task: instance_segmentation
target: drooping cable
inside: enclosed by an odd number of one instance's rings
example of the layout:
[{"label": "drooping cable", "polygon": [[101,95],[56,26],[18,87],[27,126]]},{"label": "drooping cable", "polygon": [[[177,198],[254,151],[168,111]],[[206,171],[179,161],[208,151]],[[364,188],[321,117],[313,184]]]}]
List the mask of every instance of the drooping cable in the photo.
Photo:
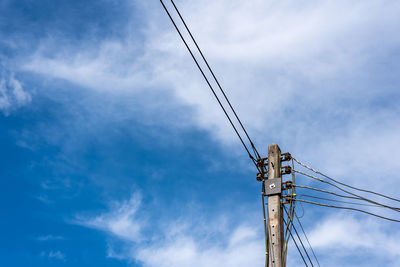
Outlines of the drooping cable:
[{"label": "drooping cable", "polygon": [[266,256],[265,267],[268,267],[269,263],[268,258],[269,253],[268,244],[268,234],[266,218],[265,206],[264,195],[262,191],[262,203],[263,211],[264,229],[265,238]]},{"label": "drooping cable", "polygon": [[313,179],[327,184],[332,186],[346,193],[351,195],[368,202],[393,210],[397,212],[400,212],[400,208],[396,207],[389,206],[375,201],[369,199],[351,192],[344,189],[337,185],[330,182],[314,176],[297,170],[292,170],[292,171]]},{"label": "drooping cable", "polygon": [[383,208],[385,207],[379,206],[381,205],[369,204],[357,203],[355,202],[343,201],[332,199],[326,198],[315,196],[304,194],[298,194],[295,196],[300,197],[300,196],[304,197],[313,198],[322,200],[334,202],[347,204],[363,206],[376,207]]},{"label": "drooping cable", "polygon": [[307,189],[320,192],[325,193],[331,194],[339,197],[353,199],[360,200],[360,198],[358,197],[344,195],[338,194],[334,192],[329,191],[316,188],[312,187],[299,185],[295,184],[294,184],[291,186],[306,189]]},{"label": "drooping cable", "polygon": [[[258,170],[257,162],[256,160],[250,152],[234,124],[219,98],[204,72],[200,65],[189,46],[178,27],[167,8],[162,0],[160,0],[161,3],[163,7],[169,18],[173,24],[180,37],[187,49],[195,63],[202,75],[209,87],[217,101],[231,125],[250,158]],[[258,159],[260,155],[256,154],[256,158]]]},{"label": "drooping cable", "polygon": [[303,202],[304,203],[316,205],[326,207],[334,208],[339,209],[343,209],[356,211],[370,215],[383,219],[391,221],[400,223],[400,220],[398,220],[386,217],[370,212],[355,208],[349,207],[344,207],[331,205],[325,204],[309,201],[304,200],[300,199],[295,199],[295,201]]},{"label": "drooping cable", "polygon": [[305,214],[305,211],[302,203],[300,201],[299,203],[302,210],[302,212],[300,216],[297,217],[302,218],[303,218]]},{"label": "drooping cable", "polygon": [[[292,222],[292,227],[295,232],[296,235],[299,240],[302,247],[308,259],[311,264],[312,267],[314,267],[313,263],[303,243],[298,233],[296,228]],[[285,206],[283,206],[285,212],[288,216],[288,212]]]},{"label": "drooping cable", "polygon": [[314,252],[314,251],[311,245],[304,229],[301,222],[299,217],[297,216],[296,212],[294,213],[297,220],[301,228],[304,235],[309,246],[316,261],[318,265],[319,267],[320,265],[320,264],[316,255]]},{"label": "drooping cable", "polygon": [[[308,265],[298,245],[297,244],[297,243],[291,232],[290,231],[290,236],[291,236],[294,243],[304,263],[306,267],[308,267]],[[286,225],[286,222],[283,218],[283,221]]]},{"label": "drooping cable", "polygon": [[200,54],[208,69],[212,75],[215,81],[224,97],[233,113],[235,116],[247,138],[255,154],[257,159],[261,158],[251,139],[249,135],[238,116],[236,112],[228,98],[225,93],[225,92],[219,82],[208,62],[198,44],[191,32],[185,21],[182,16],[179,10],[175,4],[173,0],[170,1],[173,5],[182,22],[190,36],[192,40]]},{"label": "drooping cable", "polygon": [[292,157],[297,163],[305,168],[310,170],[317,174],[321,175],[330,180],[343,186],[345,186],[352,189],[368,193],[377,195],[394,201],[400,202],[400,199],[399,199],[384,195],[380,193],[375,192],[368,190],[359,188],[352,186],[346,184],[336,180],[314,169],[297,160],[296,158]]}]

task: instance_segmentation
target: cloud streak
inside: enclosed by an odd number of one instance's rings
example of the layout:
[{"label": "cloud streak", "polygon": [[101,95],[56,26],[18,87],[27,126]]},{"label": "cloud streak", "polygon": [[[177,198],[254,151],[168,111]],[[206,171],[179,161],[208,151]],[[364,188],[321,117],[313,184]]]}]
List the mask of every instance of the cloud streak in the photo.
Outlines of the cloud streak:
[{"label": "cloud streak", "polygon": [[112,204],[114,207],[111,212],[106,213],[92,218],[87,218],[77,217],[77,223],[84,225],[84,226],[101,230],[111,233],[119,238],[129,241],[136,242],[141,239],[141,231],[142,225],[134,217],[139,207],[141,201],[139,195],[133,195],[131,199],[122,203],[116,203]]},{"label": "cloud streak", "polygon": [[[113,204],[113,208],[100,215],[83,219],[82,216],[78,216],[78,223],[84,226],[104,231],[109,235],[123,241],[123,247],[117,252],[116,244],[109,243],[109,257],[139,262],[145,266],[173,266],[177,267],[192,266],[237,266],[260,265],[263,261],[263,243],[259,233],[261,229],[248,222],[240,222],[240,225],[232,229],[232,233],[226,233],[226,229],[220,227],[221,219],[204,222],[200,219],[195,222],[189,222],[184,219],[169,219],[161,225],[147,225],[144,219],[137,213],[140,205],[137,196],[133,195],[131,200]],[[163,229],[160,231],[150,231],[154,234],[144,234],[150,227],[154,229]],[[227,227],[231,226],[223,224]]]},{"label": "cloud streak", "polygon": [[[205,223],[200,219],[190,222],[183,218],[191,217],[183,213],[181,218],[168,218],[159,225],[153,224],[149,226],[141,216],[146,216],[146,212],[137,213],[146,208],[138,202],[138,197],[133,195],[129,201],[113,202],[112,208],[104,213],[83,219],[80,215],[78,220],[81,225],[103,231],[110,237],[108,257],[135,262],[140,262],[141,266],[149,267],[158,266],[166,267],[205,266],[229,266],[238,267],[263,265],[264,259],[264,251],[261,224],[251,222],[244,218],[253,218],[253,216],[243,216],[235,221],[236,227],[229,223],[223,223],[217,218],[209,218]],[[358,264],[365,266],[371,266],[383,261],[390,262],[395,266],[400,262],[400,249],[398,243],[399,233],[388,232],[378,221],[368,218],[358,218],[345,213],[338,213],[317,221],[314,228],[308,227],[309,239],[323,266],[335,266],[339,261],[344,266],[353,266],[354,262],[346,258],[355,256],[359,250],[367,252],[373,259],[359,259]],[[289,266],[301,265],[301,261],[293,244],[289,244]],[[227,215],[221,215],[229,220],[234,219]],[[148,228],[152,228],[151,234],[147,233]],[[123,243],[121,248],[121,243],[115,242],[115,238]],[[147,211],[154,208],[146,207]],[[334,261],[330,258],[334,256]]]},{"label": "cloud streak", "polygon": [[8,74],[3,71],[0,78],[0,109],[6,117],[11,111],[19,107],[23,106],[27,104],[31,101],[31,94],[25,91],[21,82],[15,78],[15,74],[13,73]]}]

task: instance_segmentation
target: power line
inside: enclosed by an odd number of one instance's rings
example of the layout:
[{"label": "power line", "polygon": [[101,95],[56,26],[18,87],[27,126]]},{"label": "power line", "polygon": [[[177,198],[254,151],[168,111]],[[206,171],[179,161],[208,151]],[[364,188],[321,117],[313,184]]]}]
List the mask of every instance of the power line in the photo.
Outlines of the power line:
[{"label": "power line", "polygon": [[220,84],[213,71],[201,50],[190,30],[182,16],[179,10],[175,4],[173,0],[171,0],[171,2],[185,27],[191,38],[196,47],[200,54],[206,65],[213,77],[220,90],[228,104],[236,118],[250,143],[251,146],[257,158],[257,159],[261,158],[250,137],[238,116],[235,110],[231,104],[231,103],[225,93],[225,92]]},{"label": "power line", "polygon": [[320,264],[316,255],[314,252],[314,251],[310,243],[305,231],[299,218],[296,213],[297,212],[294,212],[295,216],[296,217],[299,224],[305,237],[310,248],[316,261],[317,261],[318,266],[320,266]]},{"label": "power line", "polygon": [[366,211],[355,208],[347,207],[343,207],[331,205],[314,202],[304,200],[300,199],[295,199],[295,201],[297,201],[315,205],[326,207],[341,209],[351,210],[360,212],[377,217],[383,219],[391,221],[400,223],[400,220],[398,220],[386,217],[379,215]]},{"label": "power line", "polygon": [[266,250],[266,258],[265,267],[268,267],[269,262],[268,261],[268,252],[269,254],[268,245],[268,234],[266,218],[265,205],[264,199],[264,195],[262,192],[262,203],[263,211],[264,229],[265,240]]},{"label": "power line", "polygon": [[308,174],[297,170],[292,169],[294,170],[291,171],[296,172],[305,176],[316,180],[330,185],[346,193],[354,196],[359,198],[363,200],[380,206],[396,211],[396,212],[400,212],[400,208],[390,206],[374,201],[361,196],[348,191],[338,186],[337,185],[322,179]]},{"label": "power line", "polygon": [[[295,203],[294,201],[290,201],[289,212],[286,211],[286,208],[283,204],[283,208],[284,208],[287,215],[287,218],[288,222],[286,225],[284,233],[284,240],[285,242],[284,244],[283,255],[286,263],[286,260],[288,245],[290,237],[290,231],[291,233],[293,226],[294,228],[293,221],[293,217],[295,209]],[[292,188],[292,195],[296,196],[295,192],[295,188],[293,186]],[[288,233],[289,231],[289,235]]]},{"label": "power line", "polygon": [[306,189],[312,190],[316,191],[331,194],[340,197],[352,199],[356,199],[360,200],[360,198],[359,197],[349,196],[338,194],[334,192],[329,191],[320,189],[307,186],[298,185],[296,184],[292,184],[293,187],[296,187]]},{"label": "power line", "polygon": [[284,233],[284,239],[283,250],[282,254],[283,262],[286,262],[286,258],[287,254],[288,244],[290,237],[290,233],[292,230],[293,225],[293,221],[294,205],[293,207],[294,201],[290,201],[290,205],[289,209],[290,213],[286,211],[286,208],[283,204],[283,208],[285,209],[287,215],[287,219],[288,223],[286,223],[286,225]]},{"label": "power line", "polygon": [[[176,5],[173,0],[170,0],[173,6],[195,46],[213,78],[229,107],[237,121],[233,122],[226,109],[219,97],[210,82],[202,67],[191,49],[164,3],[163,0],[160,1],[163,7],[195,63],[224,113],[250,158],[258,170],[262,172],[264,167],[261,167],[257,164],[261,157],[247,131],[228,98],[220,83],[198,44]],[[313,250],[302,225],[295,211],[295,205],[296,201],[327,207],[357,211],[395,222],[400,222],[400,220],[389,218],[359,209],[348,207],[342,207],[330,205],[298,199],[287,196],[291,203],[289,211],[290,211],[290,216],[284,205],[284,209],[287,215],[288,223],[282,218],[286,225],[285,239],[288,231],[292,238],[306,266],[308,266],[304,257],[292,233],[293,228],[296,235],[311,265],[314,266],[312,261],[293,222],[293,213],[297,219],[317,262],[319,266],[318,260]],[[346,193],[356,197],[345,196],[319,189],[313,189],[321,192],[328,193],[341,197],[346,197],[366,201],[377,205],[371,205],[359,203],[341,201],[337,200],[308,195],[301,195],[305,197],[311,197],[323,200],[332,201],[349,204],[379,207],[385,207],[400,212],[400,208],[393,207],[382,204],[352,193],[345,190],[336,185],[326,181],[299,171],[295,170],[293,165],[293,174],[296,172],[333,186]],[[340,185],[356,190],[377,195],[395,201],[400,202],[400,200],[386,195],[348,185],[338,181],[320,172],[313,169],[293,158],[292,165],[294,160],[300,165]],[[266,256],[269,252],[268,243],[269,235],[271,231],[267,230],[266,222],[264,196],[262,196],[265,235],[266,241]],[[236,126],[238,122],[240,126],[248,141],[244,141]],[[274,252],[272,249],[272,264],[275,265]],[[292,196],[295,197],[295,186],[292,189]],[[252,153],[246,144],[251,145]],[[266,266],[270,263],[266,260]],[[286,246],[289,239],[287,237]],[[312,188],[302,187],[306,189]],[[294,177],[293,182],[294,185]]]},{"label": "power line", "polygon": [[[314,266],[306,249],[298,233],[296,228],[293,223],[292,221],[292,225],[294,232],[295,230],[295,233],[298,238],[305,253],[307,257],[310,262],[312,267],[314,267]],[[284,210],[287,215],[288,216],[289,216],[285,206],[283,206]]]},{"label": "power line", "polygon": [[[304,263],[306,267],[308,267],[308,265],[298,245],[291,232],[289,232],[290,236],[291,236],[294,243]],[[283,221],[286,225],[286,222],[283,218]]]},{"label": "power line", "polygon": [[371,204],[356,203],[356,202],[343,201],[332,199],[325,198],[321,197],[315,196],[304,194],[298,194],[295,196],[300,196],[312,198],[323,200],[335,202],[340,203],[356,205],[365,206],[374,207],[378,207],[383,208],[382,206]]},{"label": "power line", "polygon": [[312,262],[310,257],[300,237],[295,226],[293,224],[293,228],[295,231],[296,235],[298,238],[304,251],[305,251],[307,257],[311,264],[311,266],[313,266],[314,267],[313,262]]},{"label": "power line", "polygon": [[318,174],[323,176],[328,179],[341,185],[344,186],[348,187],[352,189],[368,193],[377,195],[394,201],[400,202],[400,199],[398,199],[384,195],[380,193],[375,192],[368,190],[363,189],[352,186],[346,184],[336,180],[314,169],[302,163],[296,159],[297,158],[292,157],[298,164]]},{"label": "power line", "polygon": [[[248,155],[253,162],[257,169],[258,169],[257,163],[244,142],[242,138],[231,119],[216,93],[204,72],[193,53],[178,27],[167,8],[162,0],[160,0],[161,3],[164,9],[179,35],[195,63],[202,75],[220,106],[235,132],[246,151]],[[256,156],[257,160],[259,156],[257,152]]]}]

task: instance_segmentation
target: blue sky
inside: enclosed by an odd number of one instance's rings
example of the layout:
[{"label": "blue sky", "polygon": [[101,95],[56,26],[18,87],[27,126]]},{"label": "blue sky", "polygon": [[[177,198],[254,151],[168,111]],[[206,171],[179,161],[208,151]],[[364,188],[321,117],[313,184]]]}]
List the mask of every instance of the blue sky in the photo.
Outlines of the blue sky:
[{"label": "blue sky", "polygon": [[[161,7],[159,1],[111,0],[58,1],[4,0],[0,3],[0,179],[1,186],[0,266],[238,266],[258,266],[263,264],[263,231],[259,182],[255,178],[255,171]],[[275,142],[301,160],[345,182],[396,196],[400,166],[395,154],[400,148],[399,84],[400,40],[400,4],[395,1],[274,1],[191,0],[177,2],[259,150],[265,155],[268,144]],[[396,266],[400,264],[400,226],[367,216],[306,206],[303,222],[322,266]],[[289,249],[289,266],[298,266],[300,259],[292,245]],[[298,178],[303,185],[313,184],[304,178]],[[397,216],[384,211],[387,216]]]}]

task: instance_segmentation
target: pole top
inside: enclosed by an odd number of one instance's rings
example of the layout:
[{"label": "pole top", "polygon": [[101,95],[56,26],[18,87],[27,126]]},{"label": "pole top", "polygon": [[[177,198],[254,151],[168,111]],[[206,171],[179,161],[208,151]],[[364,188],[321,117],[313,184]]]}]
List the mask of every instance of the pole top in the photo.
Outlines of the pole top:
[{"label": "pole top", "polygon": [[277,145],[279,144],[273,143],[268,146],[268,150],[277,151],[281,152],[279,151],[281,151],[279,146]]}]

